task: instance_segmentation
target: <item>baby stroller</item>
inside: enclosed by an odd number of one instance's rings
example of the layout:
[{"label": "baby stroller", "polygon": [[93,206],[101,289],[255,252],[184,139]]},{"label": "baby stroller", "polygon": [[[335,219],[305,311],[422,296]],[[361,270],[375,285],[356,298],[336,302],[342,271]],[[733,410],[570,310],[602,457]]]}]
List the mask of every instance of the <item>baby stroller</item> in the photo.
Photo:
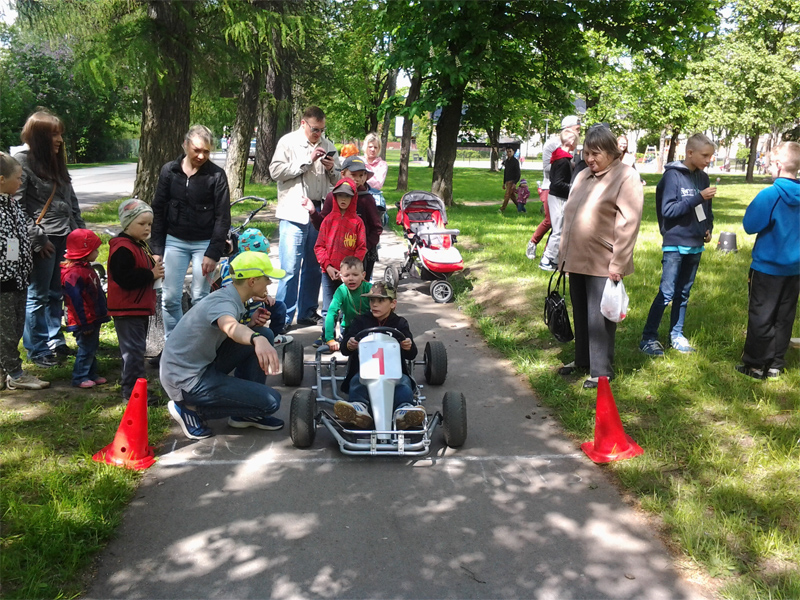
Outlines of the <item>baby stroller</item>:
[{"label": "baby stroller", "polygon": [[397,205],[398,210],[396,222],[403,227],[408,247],[403,265],[399,268],[391,265],[385,270],[384,279],[387,283],[395,287],[403,278],[410,277],[420,278],[425,281],[431,281],[430,293],[436,303],[446,303],[451,301],[454,295],[453,285],[447,280],[449,274],[463,270],[463,261],[459,252],[454,246],[459,230],[445,228],[447,219],[444,202],[433,193],[422,191],[412,191],[405,194]]}]

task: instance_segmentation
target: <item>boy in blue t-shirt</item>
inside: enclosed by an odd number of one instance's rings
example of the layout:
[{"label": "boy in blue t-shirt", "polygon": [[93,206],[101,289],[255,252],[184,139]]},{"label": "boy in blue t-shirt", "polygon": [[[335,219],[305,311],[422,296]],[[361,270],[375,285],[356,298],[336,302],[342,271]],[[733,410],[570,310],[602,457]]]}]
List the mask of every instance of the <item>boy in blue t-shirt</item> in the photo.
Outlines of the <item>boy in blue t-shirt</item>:
[{"label": "boy in blue t-shirt", "polygon": [[689,138],[686,145],[686,157],[684,161],[676,161],[668,164],[656,190],[656,209],[659,226],[663,241],[662,275],[659,290],[651,306],[640,344],[640,350],[651,356],[664,356],[664,348],[658,340],[658,328],[666,306],[672,301],[670,323],[670,339],[672,348],[682,353],[691,353],[695,351],[683,333],[683,329],[689,296],[699,265],[705,243],[710,241],[713,228],[712,199],[716,193],[716,187],[709,187],[709,177],[704,170],[710,163],[715,151],[715,145],[705,135],[698,133]]},{"label": "boy in blue t-shirt", "polygon": [[[269,328],[274,334],[274,346],[290,343],[293,337],[284,334],[285,327],[286,304],[268,295],[263,300],[251,299],[246,303],[246,312],[241,322],[246,324],[253,318],[270,318]],[[259,252],[269,254],[269,242],[260,230],[253,228],[248,228],[239,236],[237,254],[221,261],[220,268],[221,288],[231,283],[230,263],[239,253],[248,251]]]},{"label": "boy in blue t-shirt", "polygon": [[752,252],[752,261],[749,276],[749,301],[747,333],[741,364],[736,367],[736,371],[757,379],[779,377],[785,366],[785,355],[789,345],[800,292],[800,181],[796,178],[800,167],[800,143],[784,142],[775,149],[769,168],[775,184],[760,192],[747,208],[743,220],[744,230],[750,234],[758,234]]}]

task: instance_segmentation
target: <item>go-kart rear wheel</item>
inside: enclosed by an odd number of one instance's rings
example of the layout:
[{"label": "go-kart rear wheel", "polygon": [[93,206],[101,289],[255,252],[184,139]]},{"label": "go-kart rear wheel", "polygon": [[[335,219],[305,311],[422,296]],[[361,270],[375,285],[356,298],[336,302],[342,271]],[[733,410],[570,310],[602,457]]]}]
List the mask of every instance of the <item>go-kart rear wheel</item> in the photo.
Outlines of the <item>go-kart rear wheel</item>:
[{"label": "go-kart rear wheel", "polygon": [[445,393],[443,401],[443,421],[442,426],[445,442],[450,447],[456,448],[461,446],[465,443],[467,435],[467,424],[466,401],[464,395],[458,392],[449,391]]},{"label": "go-kart rear wheel", "polygon": [[444,344],[439,341],[431,341],[426,344],[424,352],[424,373],[426,382],[431,385],[441,385],[446,381],[448,367],[446,350]]},{"label": "go-kart rear wheel", "polygon": [[400,272],[396,266],[390,265],[385,269],[384,276],[384,281],[390,286],[396,289],[398,284],[400,280]]},{"label": "go-kart rear wheel", "polygon": [[302,448],[306,448],[312,445],[314,441],[316,432],[316,425],[315,421],[316,411],[316,397],[312,390],[302,389],[296,391],[292,399],[290,413],[290,436],[295,447]]},{"label": "go-kart rear wheel", "polygon": [[430,292],[432,297],[436,303],[448,303],[454,298],[454,289],[448,280],[438,280],[431,283]]},{"label": "go-kart rear wheel", "polygon": [[293,341],[285,346],[283,360],[283,379],[284,385],[293,387],[300,385],[303,379],[304,357],[304,347],[297,341]]}]

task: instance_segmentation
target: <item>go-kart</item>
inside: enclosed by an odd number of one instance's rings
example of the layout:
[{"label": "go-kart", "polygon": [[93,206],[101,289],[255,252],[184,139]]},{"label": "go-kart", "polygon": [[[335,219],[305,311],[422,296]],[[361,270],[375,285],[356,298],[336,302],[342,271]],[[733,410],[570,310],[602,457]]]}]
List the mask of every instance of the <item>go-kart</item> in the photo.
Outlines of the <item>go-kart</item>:
[{"label": "go-kart", "polygon": [[[368,390],[375,429],[371,430],[354,428],[351,424],[339,421],[331,409],[337,401],[345,399],[339,395],[338,385],[346,377],[336,374],[337,368],[346,367],[346,363],[339,363],[335,355],[323,363],[322,355],[331,352],[325,344],[316,351],[315,360],[304,363],[315,368],[316,385],[309,389],[298,390],[292,398],[290,414],[290,433],[293,444],[301,449],[313,445],[318,424],[323,425],[337,441],[342,452],[349,455],[388,455],[421,456],[429,453],[433,430],[441,424],[445,443],[451,447],[460,447],[465,443],[467,432],[466,400],[463,394],[451,391],[445,393],[441,412],[428,414],[422,405],[425,398],[420,392],[422,388],[413,378],[414,365],[423,365],[426,382],[431,385],[443,385],[447,375],[447,354],[442,342],[433,341],[426,344],[422,360],[408,362],[414,389],[412,409],[425,413],[421,425],[415,429],[398,430],[393,406],[394,389],[402,374],[402,361],[400,343],[405,337],[399,330],[389,327],[375,327],[364,330],[354,337],[358,342],[359,378]],[[330,389],[330,396],[323,395],[323,387],[326,383]]]}]

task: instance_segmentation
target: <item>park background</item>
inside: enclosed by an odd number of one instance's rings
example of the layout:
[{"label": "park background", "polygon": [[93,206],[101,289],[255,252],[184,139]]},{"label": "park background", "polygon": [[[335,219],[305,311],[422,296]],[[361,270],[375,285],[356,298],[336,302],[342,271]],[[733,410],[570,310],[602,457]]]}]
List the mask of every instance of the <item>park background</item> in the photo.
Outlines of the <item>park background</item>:
[{"label": "park background", "polygon": [[[744,208],[768,182],[755,168],[758,157],[781,139],[798,139],[800,89],[800,5],[792,0],[560,2],[376,2],[244,1],[186,2],[21,0],[5,6],[7,19],[0,32],[0,149],[17,145],[23,121],[38,106],[49,108],[66,121],[65,139],[70,163],[98,163],[120,158],[139,162],[135,194],[150,199],[160,166],[177,156],[188,124],[200,122],[228,139],[226,167],[234,193],[276,197],[266,169],[278,137],[296,127],[303,107],[316,103],[326,111],[328,136],[339,145],[373,131],[402,148],[386,156],[391,164],[385,191],[391,207],[406,189],[431,189],[448,201],[451,223],[462,231],[460,246],[468,267],[457,283],[457,300],[490,344],[508,357],[577,442],[592,437],[594,396],[555,374],[555,367],[571,359],[571,347],[554,343],[540,317],[548,276],[524,257],[525,244],[540,217],[535,201],[527,214],[498,215],[502,177],[494,160],[470,167],[459,161],[476,159],[458,143],[485,143],[490,160],[499,153],[502,139],[542,139],[565,116],[585,107],[584,122],[606,121],[618,132],[634,132],[641,153],[654,146],[661,162],[674,158],[682,138],[700,129],[744,163],[743,175],[722,174],[715,206],[716,230],[736,232],[740,252],[725,255],[708,246],[692,298],[686,329],[699,353],[652,362],[637,351],[638,338],[660,274],[660,245],[653,203],[658,164],[644,167],[646,209],[635,258],[637,272],[625,281],[632,299],[631,313],[618,333],[615,393],[627,431],[648,451],[642,458],[608,467],[631,503],[652,515],[679,563],[723,598],[800,598],[800,439],[798,354],[791,350],[790,369],[779,381],[747,381],[734,372],[744,339],[747,298],[746,279],[753,239],[740,229]],[[123,410],[115,396],[69,394],[66,398],[44,397],[34,419],[5,408],[0,415],[2,451],[2,588],[4,597],[73,597],[84,588],[93,555],[109,540],[139,479],[136,474],[99,468],[87,458],[112,436]],[[101,358],[107,373],[119,368],[113,329],[106,327]],[[115,223],[117,205],[111,202],[86,217],[98,230]],[[151,440],[156,443],[168,434],[168,417],[151,410]],[[65,367],[38,376],[67,379]],[[394,136],[394,118],[404,116],[402,136]],[[255,131],[257,153],[250,164],[247,151]],[[430,146],[436,156],[430,168],[424,159]],[[258,226],[273,235],[274,222]],[[538,168],[533,151],[526,167]]]}]

